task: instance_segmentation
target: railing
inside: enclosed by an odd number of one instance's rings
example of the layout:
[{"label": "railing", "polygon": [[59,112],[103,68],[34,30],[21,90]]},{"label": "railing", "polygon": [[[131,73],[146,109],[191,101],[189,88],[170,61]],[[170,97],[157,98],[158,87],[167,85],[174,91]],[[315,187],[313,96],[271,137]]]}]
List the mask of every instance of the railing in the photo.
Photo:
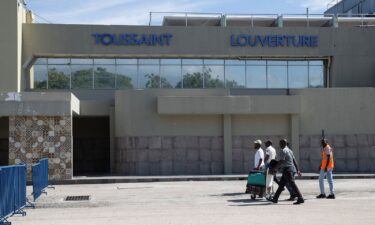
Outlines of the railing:
[{"label": "railing", "polygon": [[6,219],[15,214],[20,214],[25,217],[26,213],[22,209],[26,207],[27,202],[26,193],[26,165],[15,165],[13,166],[8,166],[0,167],[0,224],[11,224]]},{"label": "railing", "polygon": [[46,158],[39,160],[39,162],[33,165],[32,168],[32,177],[33,191],[33,195],[34,201],[41,196],[41,194],[45,193],[46,194],[45,190],[48,186],[48,160],[49,159]]},{"label": "railing", "polygon": [[163,26],[167,19],[178,21],[179,26],[188,26],[196,20],[200,20],[202,26],[206,25],[215,20],[218,25],[222,26],[226,26],[227,21],[235,19],[248,19],[250,23],[250,27],[253,27],[255,23],[264,20],[274,20],[275,24],[279,19],[282,24],[282,18],[293,18],[302,20],[302,19],[306,20],[306,26],[309,27],[312,20],[332,20],[331,26],[337,27],[340,22],[341,18],[348,18],[348,20],[341,20],[343,22],[347,22],[350,17],[353,21],[357,21],[360,23],[354,26],[362,26],[366,25],[366,21],[370,21],[375,24],[375,14],[353,14],[349,15],[344,13],[332,14],[312,14],[308,13],[300,14],[234,14],[212,13],[183,12],[149,12],[149,26]]}]

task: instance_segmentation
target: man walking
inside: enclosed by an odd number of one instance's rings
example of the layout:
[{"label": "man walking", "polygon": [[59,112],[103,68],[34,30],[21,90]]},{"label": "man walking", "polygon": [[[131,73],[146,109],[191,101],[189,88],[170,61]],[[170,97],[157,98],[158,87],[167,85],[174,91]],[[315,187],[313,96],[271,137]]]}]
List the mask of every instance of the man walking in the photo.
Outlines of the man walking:
[{"label": "man walking", "polygon": [[255,141],[254,142],[254,147],[256,151],[254,158],[254,170],[260,170],[264,168],[264,152],[262,148],[261,147],[262,143],[261,140],[257,140]]},{"label": "man walking", "polygon": [[321,152],[322,159],[321,164],[319,168],[320,172],[319,181],[320,191],[320,195],[317,196],[318,199],[325,198],[326,198],[325,190],[324,185],[324,177],[326,176],[328,181],[330,192],[330,193],[327,198],[328,199],[335,199],[334,189],[333,184],[333,173],[334,163],[333,152],[331,147],[328,143],[326,139],[322,139],[321,141],[321,145],[323,149],[322,154]]},{"label": "man walking", "polygon": [[[276,156],[276,152],[275,148],[273,148],[271,140],[267,140],[265,143],[266,147],[265,155],[266,155],[264,160],[266,164],[268,164],[272,161],[270,160],[274,160]],[[271,194],[271,192],[273,184],[274,175],[270,173],[267,173],[266,182],[267,194]]]},{"label": "man walking", "polygon": [[279,160],[274,170],[281,168],[282,172],[282,177],[280,181],[280,184],[275,194],[272,199],[267,199],[273,203],[277,203],[280,195],[285,188],[286,184],[289,184],[292,191],[297,197],[298,198],[296,202],[293,204],[300,204],[304,203],[304,200],[295,182],[294,175],[296,172],[300,177],[301,175],[298,166],[296,162],[292,151],[288,148],[287,144],[288,144],[286,139],[282,139],[279,143],[281,151],[278,154],[278,158]]}]

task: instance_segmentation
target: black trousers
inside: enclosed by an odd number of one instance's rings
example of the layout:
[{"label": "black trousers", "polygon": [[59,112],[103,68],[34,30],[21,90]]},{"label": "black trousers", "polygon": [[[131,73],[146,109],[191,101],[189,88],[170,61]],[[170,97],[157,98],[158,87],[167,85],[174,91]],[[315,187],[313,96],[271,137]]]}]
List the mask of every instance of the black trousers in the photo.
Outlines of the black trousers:
[{"label": "black trousers", "polygon": [[[286,183],[286,184],[285,186],[290,194],[290,197],[296,197],[296,194],[292,192],[294,191],[292,189],[289,184],[290,183]],[[280,182],[277,178],[275,174],[274,178],[274,182],[279,186],[280,186]],[[293,175],[294,177],[294,172]]]},{"label": "black trousers", "polygon": [[290,185],[289,186],[291,190],[291,194],[293,193],[299,199],[303,199],[303,198],[295,182],[294,175],[294,173],[287,170],[284,170],[282,174],[281,180],[280,180],[278,189],[277,190],[273,198],[273,199],[277,201],[280,195],[284,189],[286,185]]}]

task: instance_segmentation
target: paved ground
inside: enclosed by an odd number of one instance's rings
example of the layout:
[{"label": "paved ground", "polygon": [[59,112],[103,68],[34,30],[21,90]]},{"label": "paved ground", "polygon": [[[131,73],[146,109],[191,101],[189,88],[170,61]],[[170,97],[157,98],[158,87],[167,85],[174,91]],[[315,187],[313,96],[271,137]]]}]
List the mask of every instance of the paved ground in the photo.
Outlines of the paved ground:
[{"label": "paved ground", "polygon": [[[375,223],[375,179],[342,179],[336,181],[337,200],[317,200],[313,198],[317,193],[317,180],[300,180],[296,182],[302,191],[306,200],[304,205],[295,206],[286,201],[280,201],[277,205],[268,203],[264,200],[251,201],[249,195],[243,194],[245,181],[221,181],[138,183],[87,185],[66,185],[56,186],[56,190],[48,190],[48,196],[42,196],[37,202],[37,209],[27,209],[27,217],[11,217],[13,225],[31,224],[40,225],[67,225],[80,224],[100,225],[107,224],[114,225],[118,224],[137,225],[183,225],[196,224],[233,225],[248,224],[323,225],[332,225],[336,224],[345,225],[363,225]],[[87,195],[91,195],[92,199],[87,202],[63,202],[64,197],[68,195]],[[288,194],[284,194],[280,199],[286,199]]]}]

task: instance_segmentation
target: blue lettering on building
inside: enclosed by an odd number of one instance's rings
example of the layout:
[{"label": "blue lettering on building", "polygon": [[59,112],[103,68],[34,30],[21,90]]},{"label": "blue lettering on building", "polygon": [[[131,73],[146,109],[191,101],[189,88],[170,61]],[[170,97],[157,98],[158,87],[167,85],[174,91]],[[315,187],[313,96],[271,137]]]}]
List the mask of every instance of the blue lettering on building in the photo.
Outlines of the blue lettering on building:
[{"label": "blue lettering on building", "polygon": [[125,33],[116,34],[110,33],[95,33],[91,35],[94,37],[94,41],[96,45],[101,45],[108,46],[112,45],[125,46],[138,46],[142,45],[151,46],[170,46],[173,35],[169,33],[163,34],[147,34]]},{"label": "blue lettering on building", "polygon": [[252,35],[241,34],[237,35],[231,35],[230,40],[231,46],[236,46],[243,47],[247,46],[252,47],[318,47],[318,36],[310,35]]}]

